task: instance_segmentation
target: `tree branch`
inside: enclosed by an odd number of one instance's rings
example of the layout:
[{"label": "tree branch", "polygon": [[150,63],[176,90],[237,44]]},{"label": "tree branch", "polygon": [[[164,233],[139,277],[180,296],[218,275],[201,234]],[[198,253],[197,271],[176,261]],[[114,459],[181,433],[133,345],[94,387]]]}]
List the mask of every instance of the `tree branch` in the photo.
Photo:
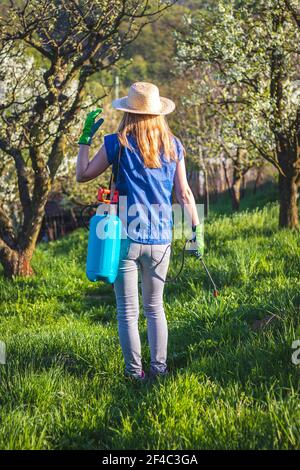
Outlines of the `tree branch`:
[{"label": "tree branch", "polygon": [[25,219],[29,217],[30,213],[31,201],[29,189],[29,183],[26,172],[26,165],[21,152],[18,149],[10,147],[7,141],[0,139],[0,149],[10,156],[14,159],[17,174],[18,182],[18,188],[20,197],[20,201],[23,209]]}]

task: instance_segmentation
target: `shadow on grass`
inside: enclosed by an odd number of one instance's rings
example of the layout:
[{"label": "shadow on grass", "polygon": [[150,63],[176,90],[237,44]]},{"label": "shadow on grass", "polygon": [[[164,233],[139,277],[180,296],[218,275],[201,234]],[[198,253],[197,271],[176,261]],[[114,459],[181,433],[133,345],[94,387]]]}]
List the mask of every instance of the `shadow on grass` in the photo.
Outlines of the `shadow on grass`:
[{"label": "shadow on grass", "polygon": [[243,387],[244,399],[248,393],[251,398],[257,399],[261,403],[267,399],[268,390],[272,389],[272,393],[281,398],[289,392],[283,388],[292,383],[297,390],[298,379],[295,374],[291,381],[292,367],[290,360],[290,351],[282,344],[275,345],[268,340],[268,334],[264,332],[256,333],[251,332],[242,322],[229,322],[223,332],[224,322],[216,320],[214,327],[205,333],[205,323],[195,319],[190,321],[188,325],[179,329],[174,333],[170,327],[170,350],[169,354],[170,374],[168,378],[159,384],[126,383],[121,378],[115,381],[112,386],[115,399],[107,405],[105,419],[97,418],[93,428],[84,428],[80,430],[80,435],[72,428],[65,432],[55,443],[56,447],[65,449],[86,446],[91,449],[99,448],[114,449],[122,442],[122,448],[143,448],[145,443],[135,438],[134,432],[129,432],[121,435],[121,430],[125,428],[123,420],[127,415],[132,423],[140,423],[147,415],[147,407],[154,403],[158,403],[163,400],[164,389],[170,394],[175,377],[194,375],[199,376],[199,381],[208,379],[222,387]]},{"label": "shadow on grass", "polygon": [[134,432],[129,432],[121,436],[122,429],[124,429],[124,417],[130,416],[130,421],[134,422],[136,417],[140,423],[141,413],[147,413],[147,407],[158,401],[163,390],[154,382],[132,382],[121,378],[121,380],[115,381],[111,387],[114,400],[107,404],[104,416],[98,417],[94,420],[94,427],[85,427],[80,430],[80,434],[78,434],[78,429],[70,427],[67,431],[63,430],[59,438],[54,443],[55,448],[60,449],[81,449],[94,450],[133,449],[141,449],[145,450],[145,442],[141,442],[140,436],[135,436]]},{"label": "shadow on grass", "polygon": [[[267,356],[261,355],[261,344],[258,348],[256,356],[255,347],[256,340],[271,333],[272,339],[269,346],[267,340],[263,351],[275,354],[276,350],[275,346],[276,336],[280,337],[288,315],[292,318],[300,307],[300,296],[295,286],[290,291],[291,309],[293,306],[293,312],[286,312],[281,309],[281,302],[287,294],[287,289],[283,287],[276,292],[276,299],[272,298],[272,307],[268,303],[267,299],[254,303],[244,303],[238,308],[227,308],[219,313],[218,301],[211,297],[211,305],[205,306],[206,311],[202,313],[201,304],[198,312],[191,312],[185,317],[179,318],[174,322],[170,319],[168,323],[169,331],[169,363],[172,371],[188,368],[194,360],[200,360],[204,357],[226,362],[225,357],[232,357],[232,361],[227,361],[226,368],[221,367],[218,373],[218,379],[226,382],[226,377],[232,380],[237,369],[237,363],[241,362],[241,367],[247,369],[257,359],[263,364]],[[62,367],[70,374],[80,376],[87,374],[93,375],[99,373],[97,362],[79,356],[69,343],[56,345],[48,342],[34,355],[30,349],[26,355],[23,350],[21,362],[18,358],[18,364],[23,370],[29,363],[33,370],[40,370],[47,369],[57,366]],[[103,301],[104,316],[100,313],[95,312],[94,316],[89,318],[92,322],[104,324],[108,323],[115,330],[114,345],[119,347],[115,306],[113,294]],[[260,319],[273,312],[276,317],[275,323],[265,330],[256,332],[251,330],[251,326],[255,320]],[[146,321],[141,312],[139,317],[143,317],[144,324],[140,330],[143,349],[146,353],[145,359],[149,363],[149,356],[146,327]],[[244,348],[251,347],[251,360],[244,361],[245,355]],[[82,312],[83,316],[89,312],[90,304],[87,302]],[[174,310],[173,303],[175,297],[169,297],[169,309]],[[209,369],[202,367],[202,372],[209,374]],[[187,291],[186,286],[182,293],[186,297]],[[235,377],[241,381],[241,373]],[[180,303],[180,299],[177,294],[176,301]],[[243,360],[239,361],[239,355],[243,356]],[[240,344],[244,345],[239,352],[239,350]],[[245,380],[248,374],[243,374]]]},{"label": "shadow on grass", "polygon": [[[29,355],[22,356],[22,362],[10,365],[8,379],[18,372],[21,378],[30,362],[30,369],[38,372],[46,369],[61,368],[68,374],[80,378],[84,376],[91,379],[97,374],[100,378],[99,386],[103,385],[109,391],[112,398],[105,407],[105,414],[91,421],[90,427],[80,428],[80,434],[75,425],[62,430],[53,440],[53,447],[61,449],[99,449],[113,449],[120,444],[118,429],[124,429],[123,417],[129,416],[132,422],[140,422],[147,414],[147,406],[160,401],[165,389],[170,393],[169,388],[177,377],[195,375],[199,377],[199,381],[210,380],[221,387],[242,387],[245,395],[249,394],[260,402],[265,400],[269,389],[281,396],[289,392],[283,388],[292,385],[297,389],[298,385],[298,376],[292,369],[290,358],[290,349],[280,341],[281,327],[280,323],[265,331],[255,332],[251,330],[248,322],[254,311],[259,315],[265,307],[263,303],[257,303],[253,306],[249,304],[229,310],[222,317],[212,312],[207,316],[200,314],[194,317],[191,313],[181,321],[179,326],[169,322],[169,359],[170,375],[162,384],[150,383],[131,383],[124,380],[122,375],[114,374],[86,357],[80,357],[77,352],[66,346],[46,344],[44,350],[39,352],[39,357],[34,359]],[[135,439],[134,433],[131,432],[122,437],[122,448],[135,448],[144,447],[145,443]],[[14,400],[12,391],[10,406],[19,406],[18,397]],[[142,335],[143,350],[146,343],[146,331]],[[283,292],[277,292],[278,304]],[[111,354],[115,353],[114,347],[110,346]],[[254,387],[249,392],[249,382]],[[116,337],[114,344],[117,348],[118,341]]]},{"label": "shadow on grass", "polygon": [[[255,194],[249,187],[245,192],[241,200],[240,208],[239,213],[240,213],[246,210],[251,212],[257,209],[261,209],[267,204],[271,202],[277,202],[278,198],[278,189],[276,184],[270,181],[258,187]],[[222,215],[229,215],[234,213],[232,206],[231,199],[227,191],[218,194],[214,199],[211,205],[211,216]]]}]

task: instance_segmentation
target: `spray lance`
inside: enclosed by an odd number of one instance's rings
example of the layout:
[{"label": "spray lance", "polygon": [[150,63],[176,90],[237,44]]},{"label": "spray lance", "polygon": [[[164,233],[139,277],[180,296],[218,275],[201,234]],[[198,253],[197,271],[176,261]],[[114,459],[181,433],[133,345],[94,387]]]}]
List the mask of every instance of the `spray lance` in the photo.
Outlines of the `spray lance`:
[{"label": "spray lance", "polygon": [[215,283],[203,259],[204,243],[202,228],[202,227],[199,223],[197,226],[193,226],[192,229],[194,236],[190,241],[191,244],[194,244],[194,250],[193,248],[191,252],[194,257],[195,257],[200,261],[203,266],[208,277],[213,287],[213,296],[216,297],[220,294],[219,293]]},{"label": "spray lance", "polygon": [[[218,298],[219,293],[218,289],[204,261],[202,251],[203,253],[204,243],[202,243],[202,247],[196,243],[196,238],[195,236],[191,239],[186,239],[183,247],[182,252],[181,265],[178,272],[174,277],[166,279],[166,282],[175,282],[183,271],[185,259],[185,252],[188,251],[192,257],[193,256],[199,260],[204,268],[207,275],[213,287],[213,296]],[[197,233],[198,230],[198,238],[199,238],[198,242],[202,240],[202,236],[199,232],[201,226],[197,226],[200,227],[196,230],[193,228]],[[194,244],[195,248],[190,249],[186,250],[187,243]]]},{"label": "spray lance", "polygon": [[199,259],[202,264],[211,283],[213,287],[213,295],[215,298],[219,296],[219,292],[215,283],[205,263],[201,254],[197,251],[196,251],[192,254],[198,259]]}]

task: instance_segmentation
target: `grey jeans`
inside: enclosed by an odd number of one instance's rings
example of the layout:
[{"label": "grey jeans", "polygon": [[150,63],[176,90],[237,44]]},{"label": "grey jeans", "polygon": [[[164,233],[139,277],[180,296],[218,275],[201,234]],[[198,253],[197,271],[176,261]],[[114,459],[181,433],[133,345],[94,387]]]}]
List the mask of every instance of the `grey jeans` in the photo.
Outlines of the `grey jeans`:
[{"label": "grey jeans", "polygon": [[138,282],[138,270],[140,270],[141,278],[143,306],[144,315],[147,319],[147,328],[151,359],[151,367],[154,372],[164,372],[166,368],[168,334],[167,323],[163,306],[163,295],[164,285],[168,269],[170,256],[170,244],[157,245],[151,245],[136,243],[128,239],[122,239],[121,246],[121,254],[118,274],[114,284],[117,306],[118,329],[121,346],[125,362],[125,372],[129,374],[140,374],[142,370],[141,345],[138,327],[139,309]]}]

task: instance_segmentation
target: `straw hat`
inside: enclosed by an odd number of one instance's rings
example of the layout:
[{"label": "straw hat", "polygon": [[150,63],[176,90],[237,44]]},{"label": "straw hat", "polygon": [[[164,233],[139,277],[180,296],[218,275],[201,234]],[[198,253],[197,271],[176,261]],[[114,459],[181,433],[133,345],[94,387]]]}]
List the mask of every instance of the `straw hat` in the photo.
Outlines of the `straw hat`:
[{"label": "straw hat", "polygon": [[139,114],[165,115],[171,113],[175,108],[175,103],[171,100],[164,97],[160,97],[158,87],[152,83],[142,82],[135,82],[129,89],[128,96],[119,99],[115,99],[112,103],[112,106],[116,109],[127,112]]}]

